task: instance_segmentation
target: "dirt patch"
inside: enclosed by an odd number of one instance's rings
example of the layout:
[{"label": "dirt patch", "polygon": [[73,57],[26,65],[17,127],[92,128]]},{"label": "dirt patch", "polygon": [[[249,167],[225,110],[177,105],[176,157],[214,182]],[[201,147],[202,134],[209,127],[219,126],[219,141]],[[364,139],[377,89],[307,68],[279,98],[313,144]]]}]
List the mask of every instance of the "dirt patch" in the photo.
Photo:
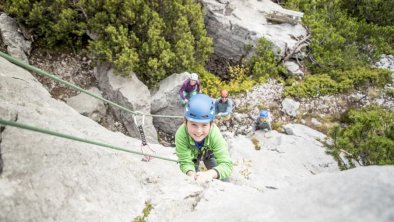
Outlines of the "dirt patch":
[{"label": "dirt patch", "polygon": [[175,147],[175,134],[170,134],[160,130],[161,129],[157,129],[158,135],[158,140],[160,144],[166,147]]},{"label": "dirt patch", "polygon": [[234,66],[239,64],[239,62],[230,60],[231,59],[226,59],[222,57],[220,57],[214,54],[212,54],[206,64],[205,67],[208,71],[218,76],[223,80],[225,81],[229,81],[231,77],[230,76],[228,71],[228,67],[230,66]]},{"label": "dirt patch", "polygon": [[[94,86],[97,86],[97,81],[93,74],[93,68],[91,60],[85,54],[61,53],[50,52],[42,49],[36,49],[31,52],[29,60],[32,65],[37,67],[48,73],[53,74],[64,80],[79,86],[85,89],[88,89]],[[79,92],[68,87],[61,83],[56,82],[48,77],[44,77],[34,73],[35,77],[41,82],[55,99],[65,100],[80,93]]]}]

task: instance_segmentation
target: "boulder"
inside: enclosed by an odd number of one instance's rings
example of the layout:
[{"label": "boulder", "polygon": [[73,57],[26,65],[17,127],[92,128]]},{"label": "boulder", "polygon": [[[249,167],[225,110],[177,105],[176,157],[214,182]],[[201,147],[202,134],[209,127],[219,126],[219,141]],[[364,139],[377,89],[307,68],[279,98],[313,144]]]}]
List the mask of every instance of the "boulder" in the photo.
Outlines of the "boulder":
[{"label": "boulder", "polygon": [[[274,130],[266,132],[262,131],[257,131],[252,138],[239,135],[227,140],[231,149],[231,155],[235,163],[235,168],[231,179],[236,183],[242,185],[246,185],[263,191],[272,187],[279,189],[291,187],[309,177],[322,173],[332,173],[340,171],[333,157],[326,154],[326,150],[320,141],[326,139],[325,135],[304,125],[296,124],[289,124],[284,127],[292,129],[292,135],[281,134]],[[261,146],[260,150],[256,150],[255,146],[258,142]]]},{"label": "boulder", "polygon": [[0,30],[1,36],[5,45],[7,46],[7,51],[10,55],[20,59],[25,62],[29,63],[27,55],[29,55],[31,50],[31,41],[25,39],[23,35],[19,32],[18,33],[19,28],[17,23],[15,19],[10,17],[6,14],[0,12]]},{"label": "boulder", "polygon": [[[288,23],[276,24],[272,24],[266,19],[267,15],[274,11],[285,11],[280,5],[276,4],[269,0],[264,0],[260,1],[250,0],[241,1],[235,0],[224,1],[210,0],[200,0],[204,5],[207,10],[205,18],[206,27],[209,35],[213,38],[214,44],[214,51],[216,55],[229,59],[239,60],[245,56],[250,56],[246,49],[248,45],[256,46],[259,38],[263,37],[272,42],[276,48],[276,53],[282,57],[287,50],[294,48],[301,37],[307,36],[307,31],[300,23],[292,24]],[[298,57],[296,53],[293,57]]]},{"label": "boulder", "polygon": [[[100,122],[102,118],[106,115],[106,108],[103,101],[97,99],[91,96],[84,93],[81,93],[76,96],[67,99],[67,104],[73,108],[81,114],[90,118],[96,121],[96,122]],[[101,97],[102,95],[101,91],[95,87],[93,87],[87,91],[89,91],[89,92],[99,96]]]},{"label": "boulder", "polygon": [[174,74],[162,80],[159,84],[159,89],[154,93],[152,97],[151,110],[152,114],[157,115],[175,116],[179,116],[180,118],[154,117],[153,122],[156,127],[165,132],[170,134],[174,134],[183,121],[184,106],[180,104],[178,96],[179,94],[179,90],[183,84],[184,80],[188,79],[190,74],[188,72],[184,72],[179,74]]},{"label": "boulder", "polygon": [[294,100],[289,98],[285,98],[282,102],[282,111],[288,115],[294,117],[298,116],[297,115],[298,109],[300,105],[300,103]]},{"label": "boulder", "polygon": [[[94,74],[99,83],[99,87],[103,92],[105,98],[122,106],[134,112],[133,114],[110,105],[119,121],[121,121],[125,126],[129,134],[133,137],[140,138],[140,134],[138,128],[139,125],[143,125],[143,128],[147,141],[153,143],[157,143],[157,132],[153,125],[151,115],[150,117],[151,105],[151,96],[149,90],[137,77],[134,72],[129,73],[128,77],[124,77],[120,74],[115,74],[115,70],[110,65],[105,63],[94,68]],[[148,115],[144,116],[135,114],[137,112]]]},{"label": "boulder", "polygon": [[[225,184],[221,186],[214,184],[200,196],[200,200],[193,211],[185,213],[172,220],[176,222],[187,221],[202,222],[211,220],[220,221],[268,221],[272,222],[295,221],[321,221],[340,222],[344,221],[361,222],[377,221],[382,222],[391,222],[394,217],[393,205],[394,201],[394,179],[394,166],[371,166],[329,174],[320,174],[303,181],[290,189],[277,189],[270,187],[263,192],[245,187],[242,189]],[[232,195],[224,195],[229,192]]]},{"label": "boulder", "polygon": [[296,62],[292,61],[285,61],[284,64],[285,67],[287,68],[289,75],[294,76],[298,76],[303,77],[304,75],[303,70],[302,72],[301,68]]}]

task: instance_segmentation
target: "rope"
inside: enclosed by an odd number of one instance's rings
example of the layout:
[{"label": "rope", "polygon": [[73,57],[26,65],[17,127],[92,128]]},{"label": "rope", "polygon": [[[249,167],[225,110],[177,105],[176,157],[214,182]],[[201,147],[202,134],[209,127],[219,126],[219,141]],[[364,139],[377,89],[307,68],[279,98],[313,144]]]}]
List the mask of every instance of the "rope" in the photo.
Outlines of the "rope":
[{"label": "rope", "polygon": [[183,118],[183,116],[158,115],[146,114],[144,114],[140,112],[135,112],[127,108],[120,105],[88,91],[76,85],[66,81],[52,74],[46,72],[36,67],[26,63],[9,55],[5,53],[0,51],[0,56],[19,66],[31,71],[32,71],[42,76],[44,76],[61,83],[74,89],[84,93],[93,97],[97,99],[105,102],[115,107],[133,114],[134,115],[143,115],[155,117],[176,118]]},{"label": "rope", "polygon": [[65,134],[52,131],[51,131],[47,129],[40,128],[29,125],[18,123],[15,121],[4,120],[0,118],[0,124],[5,125],[11,126],[36,132],[37,132],[54,136],[72,140],[81,142],[95,145],[112,149],[140,155],[152,157],[159,159],[170,161],[178,163],[178,161],[173,159],[163,157],[135,151],[130,150],[120,147],[104,143],[98,142],[92,140],[88,140],[83,138],[77,137],[70,135]]}]

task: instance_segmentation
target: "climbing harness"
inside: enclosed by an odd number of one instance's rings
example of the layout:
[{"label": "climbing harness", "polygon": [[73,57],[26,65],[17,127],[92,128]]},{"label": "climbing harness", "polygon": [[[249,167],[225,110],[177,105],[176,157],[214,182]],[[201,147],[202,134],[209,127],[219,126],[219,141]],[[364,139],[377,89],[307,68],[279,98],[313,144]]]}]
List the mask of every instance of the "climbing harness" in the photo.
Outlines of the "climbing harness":
[{"label": "climbing harness", "polygon": [[152,154],[154,154],[156,153],[148,144],[146,140],[145,134],[143,128],[145,117],[146,116],[142,113],[138,111],[136,113],[140,114],[142,117],[141,116],[141,120],[142,118],[140,126],[137,121],[137,115],[134,115],[133,118],[139,132],[141,141],[141,145],[140,147],[141,151],[144,155],[142,161],[148,162],[153,159]]}]

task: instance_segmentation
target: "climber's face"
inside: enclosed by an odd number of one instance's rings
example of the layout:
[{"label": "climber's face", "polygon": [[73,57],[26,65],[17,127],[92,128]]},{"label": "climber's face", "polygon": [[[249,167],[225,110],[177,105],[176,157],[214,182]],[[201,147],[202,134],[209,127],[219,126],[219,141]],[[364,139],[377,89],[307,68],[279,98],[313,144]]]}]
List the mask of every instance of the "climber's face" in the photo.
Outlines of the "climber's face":
[{"label": "climber's face", "polygon": [[208,135],[211,125],[211,123],[201,123],[190,121],[186,121],[186,124],[187,130],[189,134],[196,142],[200,142]]},{"label": "climber's face", "polygon": [[260,122],[267,122],[268,120],[268,118],[262,117],[260,117]]},{"label": "climber's face", "polygon": [[194,80],[190,80],[190,85],[194,86],[196,83],[196,81]]}]

